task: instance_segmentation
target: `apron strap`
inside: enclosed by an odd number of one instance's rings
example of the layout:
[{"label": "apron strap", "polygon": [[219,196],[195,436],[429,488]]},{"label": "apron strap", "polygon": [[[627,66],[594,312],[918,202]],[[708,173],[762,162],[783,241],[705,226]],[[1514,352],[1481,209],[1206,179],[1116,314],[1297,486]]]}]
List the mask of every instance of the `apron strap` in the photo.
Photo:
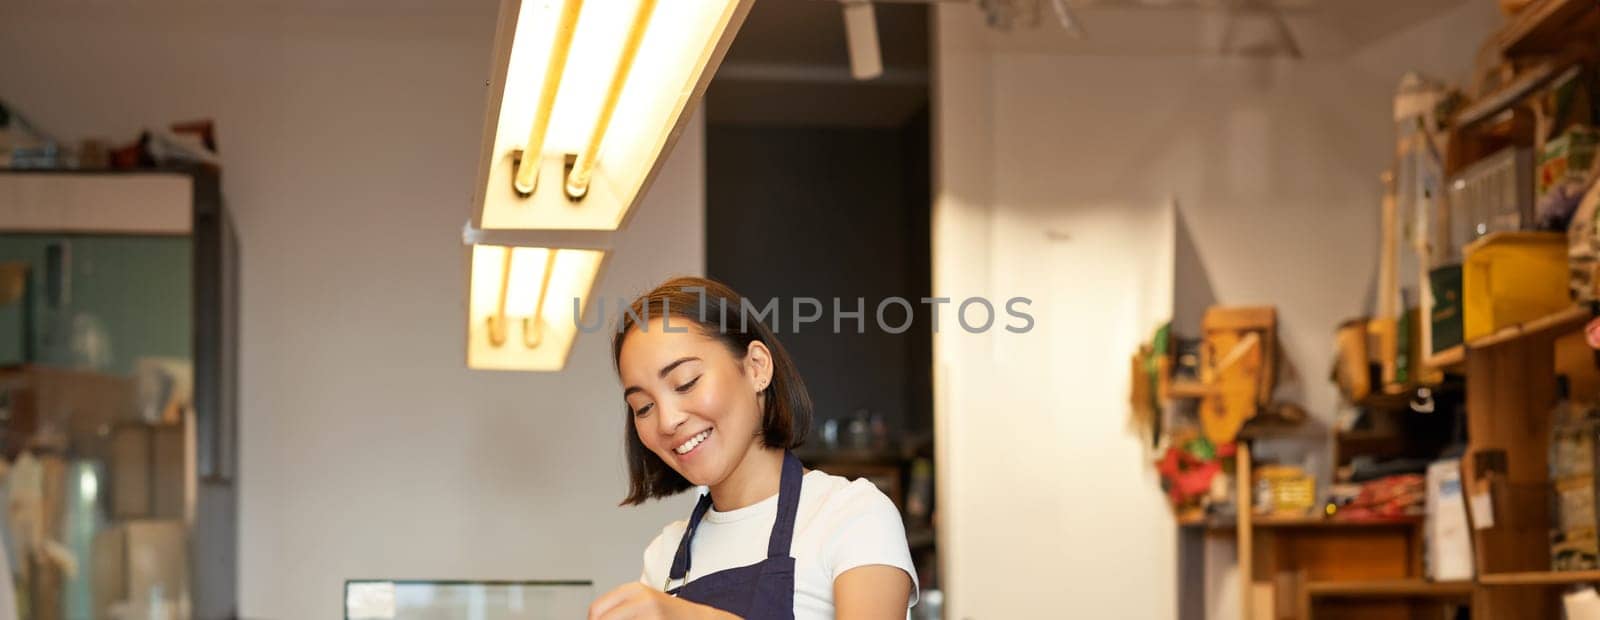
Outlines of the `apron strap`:
[{"label": "apron strap", "polygon": [[786,451],[780,480],[779,503],[775,523],[770,535],[768,554],[768,558],[790,558],[791,545],[803,480],[803,472],[801,462],[793,453]]},{"label": "apron strap", "polygon": [[709,492],[701,495],[692,513],[675,555],[674,561],[669,572],[669,581],[676,581],[684,579],[690,566],[690,543],[705,513],[713,505]]},{"label": "apron strap", "polygon": [[[780,481],[780,486],[776,519],[769,538],[768,558],[784,558],[789,557],[803,478],[802,464],[792,453],[785,452]],[[691,542],[705,514],[712,505],[711,496],[707,493],[701,495],[692,513],[682,537],[669,572],[668,583],[684,580],[691,565]]]}]

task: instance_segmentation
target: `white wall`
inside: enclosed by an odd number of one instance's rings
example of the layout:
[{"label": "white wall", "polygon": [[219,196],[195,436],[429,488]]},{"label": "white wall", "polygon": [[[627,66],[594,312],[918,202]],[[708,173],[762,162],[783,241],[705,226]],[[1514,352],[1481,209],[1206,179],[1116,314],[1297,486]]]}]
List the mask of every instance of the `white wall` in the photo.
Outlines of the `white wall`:
[{"label": "white wall", "polygon": [[[0,3],[0,97],[58,136],[131,139],[141,126],[202,117],[217,119],[226,198],[236,217],[242,241],[241,566],[242,613],[253,618],[339,618],[343,579],[364,577],[546,579],[595,579],[598,591],[638,576],[640,552],[663,524],[690,509],[682,500],[626,510],[615,506],[624,493],[620,403],[604,336],[580,336],[565,373],[555,374],[472,372],[463,367],[467,253],[460,244],[477,152],[496,2],[352,0],[340,3],[158,0],[137,3],[69,2]],[[635,293],[669,274],[703,271],[703,129],[698,121],[681,139],[596,290],[609,299]]]},{"label": "white wall", "polygon": [[[1038,326],[1032,334],[976,336],[945,331],[936,337],[936,384],[948,618],[1038,617],[1043,611],[1069,609],[1079,617],[1170,618],[1177,614],[1175,531],[1143,441],[1127,428],[1128,357],[1153,328],[1162,298],[1148,292],[1172,243],[1165,217],[1170,199],[1178,204],[1178,326],[1197,326],[1204,302],[1277,305],[1286,365],[1281,397],[1300,403],[1325,422],[1338,404],[1326,377],[1333,329],[1341,319],[1363,314],[1376,259],[1378,175],[1392,159],[1391,96],[1402,73],[1416,67],[1450,80],[1464,78],[1477,45],[1496,22],[1492,5],[1470,2],[1442,16],[1347,53],[1298,61],[1185,56],[1089,56],[1007,49],[977,31],[982,20],[969,6],[939,5],[936,18],[934,294],[1034,297]],[[1237,617],[1236,584],[1226,575],[1213,584],[1207,604],[1211,617]]]}]

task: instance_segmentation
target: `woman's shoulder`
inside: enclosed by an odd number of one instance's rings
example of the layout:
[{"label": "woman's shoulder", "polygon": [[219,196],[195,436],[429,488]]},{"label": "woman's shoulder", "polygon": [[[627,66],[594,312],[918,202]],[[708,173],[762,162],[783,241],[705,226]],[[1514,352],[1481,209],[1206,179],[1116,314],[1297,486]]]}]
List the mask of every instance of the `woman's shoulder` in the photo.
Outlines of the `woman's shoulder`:
[{"label": "woman's shoulder", "polygon": [[647,561],[657,550],[664,549],[669,558],[675,551],[687,528],[687,519],[679,519],[667,523],[646,547],[646,555]]},{"label": "woman's shoulder", "polygon": [[868,565],[885,565],[900,568],[910,576],[915,590],[916,577],[905,536],[904,525],[898,509],[889,496],[867,479],[851,479],[814,471],[808,478],[815,476],[820,500],[808,524],[815,540],[822,565],[832,580],[852,568]]},{"label": "woman's shoulder", "polygon": [[898,519],[899,511],[891,499],[867,478],[852,479],[828,473],[822,470],[812,470],[805,478],[802,494],[813,496],[819,509],[837,517],[849,517],[867,515],[891,515]]},{"label": "woman's shoulder", "polygon": [[667,523],[646,547],[643,556],[644,571],[641,578],[645,584],[654,586],[663,582],[674,558],[678,546],[687,528],[687,520],[681,519]]}]

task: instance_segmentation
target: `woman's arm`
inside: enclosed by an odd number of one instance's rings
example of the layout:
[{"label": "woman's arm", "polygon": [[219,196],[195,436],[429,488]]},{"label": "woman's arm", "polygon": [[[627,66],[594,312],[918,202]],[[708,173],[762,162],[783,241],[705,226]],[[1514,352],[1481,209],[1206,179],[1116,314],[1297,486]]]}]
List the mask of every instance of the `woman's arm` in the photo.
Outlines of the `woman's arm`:
[{"label": "woman's arm", "polygon": [[593,601],[588,614],[589,620],[739,620],[737,616],[711,607],[690,602],[670,595],[638,582],[623,585]]},{"label": "woman's arm", "polygon": [[905,571],[894,566],[875,564],[855,567],[840,574],[834,581],[835,620],[905,620],[911,593],[911,579]]}]

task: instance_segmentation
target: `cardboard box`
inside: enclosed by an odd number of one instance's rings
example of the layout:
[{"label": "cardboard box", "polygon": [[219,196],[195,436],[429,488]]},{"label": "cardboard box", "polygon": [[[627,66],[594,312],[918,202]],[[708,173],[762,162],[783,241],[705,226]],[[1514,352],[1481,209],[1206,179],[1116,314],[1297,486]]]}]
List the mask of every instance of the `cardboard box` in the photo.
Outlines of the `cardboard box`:
[{"label": "cardboard box", "polygon": [[142,520],[129,522],[103,530],[94,539],[91,550],[91,581],[93,589],[95,617],[111,617],[109,611],[113,606],[134,603],[131,607],[147,609],[153,596],[160,596],[170,610],[187,607],[180,602],[187,600],[189,584],[187,535],[183,523],[177,520]]},{"label": "cardboard box", "polygon": [[8,460],[14,457],[35,437],[50,441],[67,441],[75,454],[89,458],[104,458],[107,454],[111,428],[119,422],[137,419],[137,394],[133,380],[117,376],[32,365],[0,368],[0,402],[8,403],[3,407],[8,416],[3,422],[7,431],[0,449]]},{"label": "cardboard box", "polygon": [[187,469],[190,462],[183,425],[148,425],[136,423],[123,423],[113,429],[108,465],[110,514],[117,519],[134,519],[145,518],[184,519],[188,502]]}]

